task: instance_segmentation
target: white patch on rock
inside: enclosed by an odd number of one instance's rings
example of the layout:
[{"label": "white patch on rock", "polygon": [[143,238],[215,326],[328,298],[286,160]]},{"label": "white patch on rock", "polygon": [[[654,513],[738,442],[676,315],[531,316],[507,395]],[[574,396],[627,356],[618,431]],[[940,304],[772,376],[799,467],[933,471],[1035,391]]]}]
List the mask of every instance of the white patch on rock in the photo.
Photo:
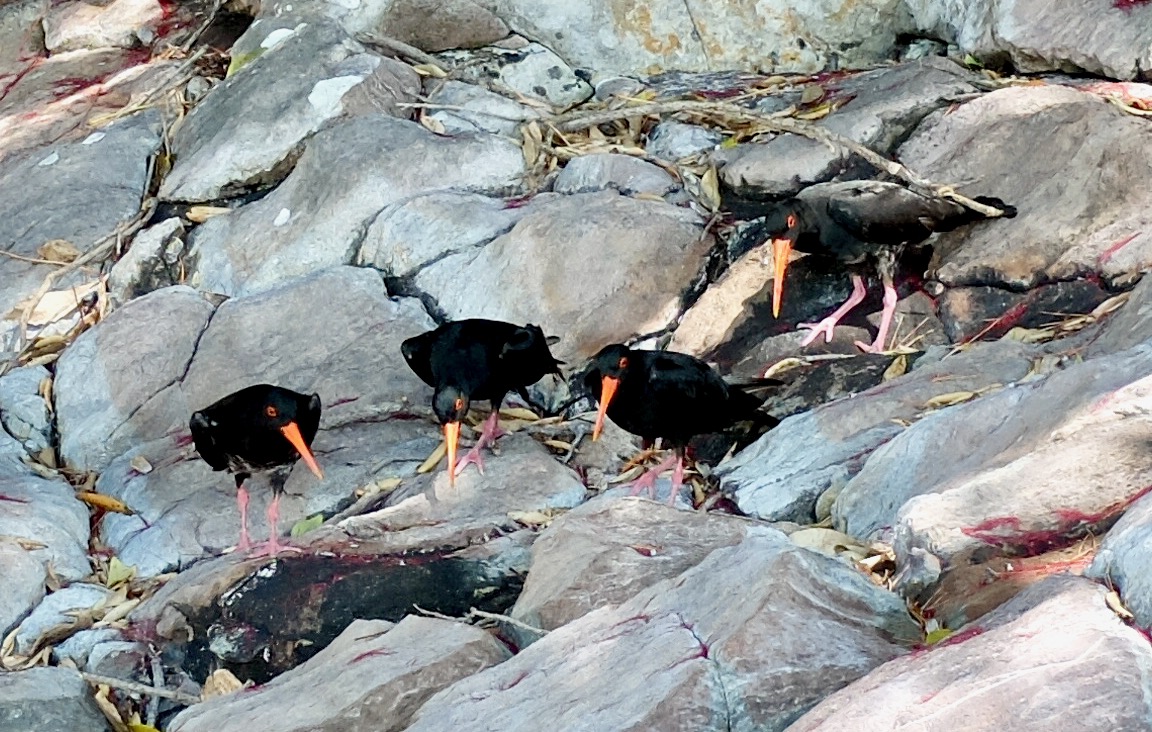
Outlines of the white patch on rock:
[{"label": "white patch on rock", "polygon": [[343,95],[363,81],[363,76],[351,75],[322,80],[316,83],[308,97],[309,103],[325,117],[331,117],[341,112],[341,102]]},{"label": "white patch on rock", "polygon": [[106,133],[102,132],[93,132],[80,143],[84,145],[89,145],[94,144],[100,141],[106,137]]},{"label": "white patch on rock", "polygon": [[283,28],[275,29],[261,42],[260,47],[266,50],[270,50],[302,29],[306,24],[301,23],[293,29]]},{"label": "white patch on rock", "polygon": [[282,226],[290,221],[291,215],[291,211],[287,208],[282,208],[272,223],[276,226]]},{"label": "white patch on rock", "polygon": [[38,166],[49,166],[54,164],[59,161],[60,157],[59,152],[53,152],[38,163]]}]

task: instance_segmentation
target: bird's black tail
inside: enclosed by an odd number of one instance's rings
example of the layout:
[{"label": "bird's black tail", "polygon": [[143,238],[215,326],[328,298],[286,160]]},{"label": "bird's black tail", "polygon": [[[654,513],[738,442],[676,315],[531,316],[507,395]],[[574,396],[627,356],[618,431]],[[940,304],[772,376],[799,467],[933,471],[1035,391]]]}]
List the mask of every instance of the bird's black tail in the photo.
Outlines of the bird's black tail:
[{"label": "bird's black tail", "polygon": [[[999,209],[1004,212],[1000,218],[1014,218],[1017,214],[1017,209],[1013,206],[996,197],[980,196],[976,196],[973,200],[979,203]],[[978,213],[977,217],[981,217]]]}]

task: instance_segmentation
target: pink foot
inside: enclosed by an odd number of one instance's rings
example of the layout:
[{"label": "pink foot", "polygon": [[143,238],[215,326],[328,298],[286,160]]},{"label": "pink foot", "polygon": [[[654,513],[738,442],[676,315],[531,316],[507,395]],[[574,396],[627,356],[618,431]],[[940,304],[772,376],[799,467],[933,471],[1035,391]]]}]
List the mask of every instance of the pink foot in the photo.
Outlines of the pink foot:
[{"label": "pink foot", "polygon": [[[649,497],[655,499],[657,494],[656,487],[656,483],[660,475],[666,470],[679,460],[674,455],[666,458],[660,464],[644,473],[641,477],[627,485],[630,489],[630,495],[634,496],[639,494],[643,491],[647,491]],[[673,501],[676,489],[674,476]]]},{"label": "pink foot", "polygon": [[876,338],[872,344],[864,344],[857,340],[854,344],[866,353],[880,353],[884,352],[889,329],[892,321],[898,297],[896,292],[891,283],[885,282],[884,286],[883,309],[880,324]]},{"label": "pink foot", "polygon": [[297,547],[280,543],[278,533],[279,507],[280,493],[276,492],[268,507],[266,514],[269,527],[269,540],[251,547],[249,558],[256,558],[274,556],[284,551],[300,553],[304,551]]},{"label": "pink foot", "polygon": [[479,474],[484,475],[484,468],[481,450],[491,445],[500,437],[509,434],[499,427],[499,415],[497,407],[483,424],[480,436],[474,447],[458,461],[456,468],[456,476],[460,475],[468,464],[476,464]]},{"label": "pink foot", "polygon": [[677,455],[676,463],[673,474],[672,481],[672,486],[668,501],[669,505],[675,505],[675,501],[680,492],[683,485],[684,463],[682,456]]},{"label": "pink foot", "polygon": [[241,524],[240,537],[236,547],[236,552],[248,552],[252,547],[247,525],[247,516],[249,501],[249,494],[246,488],[240,486],[237,490],[237,502],[239,509]]},{"label": "pink foot", "polygon": [[798,328],[812,330],[801,342],[801,346],[808,345],[817,339],[822,332],[825,336],[825,343],[832,342],[834,328],[842,318],[864,299],[866,291],[862,278],[854,273],[851,277],[853,285],[853,292],[849,297],[838,309],[818,323],[804,323],[798,324]]}]

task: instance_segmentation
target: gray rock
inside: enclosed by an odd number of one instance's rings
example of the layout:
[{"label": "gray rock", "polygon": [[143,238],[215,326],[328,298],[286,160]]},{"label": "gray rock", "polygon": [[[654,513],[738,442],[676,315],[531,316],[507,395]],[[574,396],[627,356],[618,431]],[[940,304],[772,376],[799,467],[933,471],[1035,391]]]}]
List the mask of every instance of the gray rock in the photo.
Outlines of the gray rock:
[{"label": "gray rock", "polygon": [[431,109],[428,116],[440,123],[446,134],[455,135],[472,132],[481,132],[515,137],[518,126],[524,121],[540,118],[538,112],[507,97],[473,84],[450,80],[445,80],[429,94],[429,103],[448,106],[454,109]]},{"label": "gray rock", "polygon": [[[321,23],[309,23],[295,29],[288,35],[271,36],[271,47],[230,76],[193,109],[173,139],[174,166],[161,185],[160,196],[167,200],[198,202],[214,200],[248,189],[280,182],[298,156],[300,143],[344,111],[344,96],[367,79],[383,61],[346,36],[342,29]],[[412,101],[420,86],[414,71],[407,69],[410,83],[384,91],[400,101]]]},{"label": "gray rock", "polygon": [[45,562],[35,557],[16,540],[6,539],[0,541],[0,573],[5,579],[5,591],[0,597],[0,636],[5,636],[39,604],[45,593],[45,584],[48,578]]},{"label": "gray rock", "polygon": [[88,663],[89,658],[95,648],[99,645],[120,640],[122,632],[114,628],[84,629],[77,632],[53,647],[53,657],[57,662],[67,659],[75,664],[77,668],[91,672]]},{"label": "gray rock", "polygon": [[[0,472],[0,535],[23,545],[30,555],[64,581],[74,581],[91,574],[87,553],[89,541],[89,515],[86,506],[76,499],[73,488],[61,479],[49,480],[26,473]],[[33,593],[38,590],[27,587],[22,591]]]},{"label": "gray rock", "polygon": [[18,440],[32,456],[51,445],[53,426],[49,405],[40,392],[40,385],[44,379],[50,377],[48,370],[41,366],[16,368],[0,377],[0,423],[10,436]]},{"label": "gray rock", "polygon": [[[967,103],[952,112],[932,114],[900,148],[898,158],[932,180],[981,181],[968,192],[1000,197],[1019,208],[1015,219],[973,226],[939,236],[935,243],[941,255],[935,276],[947,285],[991,285],[1023,290],[1049,280],[1070,280],[1089,272],[1098,272],[1110,280],[1125,282],[1152,266],[1152,237],[1146,213],[1152,205],[1152,192],[1140,183],[1136,168],[1152,166],[1152,152],[1144,143],[1146,124],[1092,95],[1056,85],[1003,88]],[[1047,154],[1035,155],[1035,140],[1043,139]],[[1122,172],[1097,180],[1100,167]]]},{"label": "gray rock", "polygon": [[54,54],[72,50],[113,46],[131,48],[141,44],[141,37],[153,32],[165,18],[165,12],[158,0],[115,0],[102,4],[72,3],[53,5],[43,20],[46,48]]},{"label": "gray rock", "polygon": [[932,648],[890,661],[861,679],[827,698],[789,727],[788,732],[851,730],[866,732],[897,729],[994,729],[1009,732],[1055,728],[1076,732],[1101,729],[1146,730],[1152,709],[1147,679],[1152,671],[1152,652],[1139,630],[1126,626],[1104,603],[1105,588],[1078,577],[1056,576],[1036,584],[994,612]]},{"label": "gray rock", "polygon": [[516,33],[546,42],[571,64],[607,73],[630,74],[658,68],[697,71],[737,68],[817,73],[832,63],[842,68],[858,68],[889,58],[899,33],[911,26],[906,10],[898,3],[882,0],[830,6],[805,3],[763,3],[752,6],[733,2],[651,5],[638,9],[606,0],[576,4],[554,1],[541,4],[530,0],[491,0],[490,6]]},{"label": "gray rock", "polygon": [[134,238],[128,251],[118,260],[109,273],[108,286],[109,296],[114,304],[123,304],[134,298],[164,287],[179,284],[181,263],[184,253],[186,228],[181,217],[172,217],[142,231]]},{"label": "gray rock", "polygon": [[[137,213],[148,182],[148,159],[157,150],[161,140],[159,112],[152,110],[122,119],[89,136],[85,142],[62,143],[6,159],[0,165],[0,241],[5,250],[26,257],[36,257],[36,250],[48,240],[65,239],[82,252]],[[18,302],[34,293],[53,267],[0,256],[0,317],[13,308]],[[67,279],[56,286],[72,284]]]},{"label": "gray rock", "polygon": [[926,409],[925,405],[932,397],[964,390],[972,391],[1021,379],[1028,373],[1032,362],[1027,348],[1017,343],[1001,342],[955,355],[942,361],[920,365],[912,372],[853,397],[836,401],[788,418],[715,472],[721,477],[721,490],[733,493],[742,512],[767,520],[792,520],[802,523],[813,523],[815,501],[827,488],[843,483],[862,469],[870,454],[905,430],[897,420],[910,420]]},{"label": "gray rock", "polygon": [[[574,472],[551,457],[547,450],[526,435],[514,435],[498,440],[499,456],[485,456],[485,472],[482,476],[471,466],[451,486],[442,463],[433,475],[407,483],[389,497],[385,509],[346,519],[334,527],[316,532],[310,543],[316,546],[330,546],[335,538],[341,544],[370,542],[377,553],[413,553],[448,546],[463,546],[486,539],[498,530],[511,531],[518,526],[514,518],[516,514],[574,508],[585,500],[586,489]],[[435,435],[435,427],[430,423],[424,428]]]},{"label": "gray rock", "polygon": [[27,732],[31,730],[51,730],[55,732],[106,732],[109,728],[108,723],[91,698],[91,690],[77,671],[58,667],[37,667],[23,671],[5,673],[0,688],[0,732]]},{"label": "gray rock", "polygon": [[553,188],[555,192],[567,194],[591,192],[610,189],[625,194],[646,194],[663,196],[680,188],[680,184],[667,172],[658,166],[633,156],[609,153],[595,153],[576,157],[569,161],[556,178]]},{"label": "gray rock", "polygon": [[376,620],[355,620],[330,645],[302,665],[249,692],[218,697],[183,711],[168,728],[172,732],[231,732],[258,728],[272,717],[283,720],[276,728],[288,732],[309,730],[315,732],[401,732],[425,700],[444,687],[501,662],[511,655],[501,643],[485,631],[465,624],[410,615],[397,624]]},{"label": "gray rock", "polygon": [[1135,616],[1136,622],[1142,627],[1149,627],[1152,623],[1152,572],[1148,571],[1152,563],[1152,497],[1144,496],[1132,504],[1104,538],[1086,575],[1103,581],[1118,590],[1125,605]]},{"label": "gray rock", "polygon": [[192,238],[192,254],[199,262],[192,280],[200,289],[232,295],[261,291],[318,269],[351,262],[368,226],[382,209],[406,199],[433,191],[456,190],[498,194],[513,192],[524,169],[523,154],[513,141],[494,136],[439,137],[417,124],[380,116],[350,119],[315,135],[290,176],[268,196],[224,216],[215,217],[198,228]]},{"label": "gray rock", "polygon": [[1152,278],[1144,277],[1133,289],[1125,306],[1096,326],[1086,329],[1085,357],[1092,357],[1125,351],[1152,338]]},{"label": "gray rock", "polygon": [[[525,585],[510,615],[534,627],[553,630],[599,608],[625,602],[640,591],[664,579],[672,578],[698,564],[716,548],[735,545],[753,536],[776,535],[773,530],[745,519],[715,514],[684,511],[637,498],[597,500],[582,505],[554,521],[533,545],[533,560]],[[517,635],[522,647],[538,639],[537,635],[522,632]]]},{"label": "gray rock", "polygon": [[781,533],[770,532],[712,552],[694,568],[650,587],[619,607],[599,609],[558,629],[508,661],[459,682],[431,698],[417,714],[408,732],[469,728],[470,720],[483,719],[490,728],[507,731],[538,730],[542,717],[557,728],[579,732],[595,730],[729,730],[780,729],[820,699],[901,652],[899,641],[919,635],[901,601],[835,560],[793,546]]},{"label": "gray rock", "polygon": [[32,63],[40,60],[46,53],[42,23],[43,17],[49,9],[49,0],[16,0],[0,5],[0,77],[8,77],[28,71]]},{"label": "gray rock", "polygon": [[1100,7],[1082,6],[1075,3],[1052,4],[1039,0],[1022,0],[1004,5],[988,0],[969,2],[954,0],[912,0],[906,5],[921,33],[957,44],[959,54],[972,54],[981,59],[999,60],[1007,56],[1015,67],[1023,72],[1059,71],[1097,75],[1121,79],[1147,78],[1152,65],[1152,9],[1138,2],[1128,4],[1122,10],[1120,2],[1108,3]]},{"label": "gray rock", "polygon": [[[509,233],[480,249],[451,255],[422,270],[415,278],[415,286],[432,297],[449,317],[487,317],[538,324],[548,333],[563,336],[553,351],[559,359],[572,363],[590,356],[607,343],[621,341],[637,333],[651,332],[667,326],[679,312],[679,295],[696,279],[711,244],[711,236],[701,236],[702,221],[690,211],[661,203],[634,199],[609,192],[562,196],[534,205]],[[461,288],[459,282],[469,282],[471,287]]]},{"label": "gray rock", "polygon": [[[1007,553],[1038,553],[1063,536],[1070,540],[1107,527],[1152,481],[1152,470],[1142,459],[1146,420],[1152,408],[1152,346],[1146,344],[1122,353],[1073,364],[1046,377],[1010,387],[971,404],[958,406],[922,420],[869,457],[864,469],[841,493],[832,511],[837,526],[862,537],[884,523],[895,527],[898,563],[914,547],[925,548],[949,567]],[[934,450],[932,459],[915,454],[915,448]],[[946,451],[930,447],[948,445]]]},{"label": "gray rock", "polygon": [[719,132],[700,126],[668,120],[658,123],[648,136],[647,152],[654,157],[671,162],[713,149],[722,141],[723,137]]},{"label": "gray rock", "polygon": [[213,313],[213,307],[191,288],[180,286],[160,290],[129,303],[75,340],[58,361],[54,387],[61,456],[66,464],[78,470],[101,471],[118,455],[142,440],[154,439],[173,427],[185,425],[190,414],[185,405],[173,399],[173,386],[188,370],[199,337]]},{"label": "gray rock", "polygon": [[562,59],[546,47],[537,43],[529,43],[520,48],[510,49],[492,47],[466,52],[451,52],[445,55],[460,69],[461,78],[482,85],[492,81],[513,92],[537,99],[557,107],[569,107],[592,97],[593,88],[576,75],[571,67]]},{"label": "gray rock", "polygon": [[484,246],[497,237],[505,234],[529,211],[531,207],[508,207],[503,200],[472,193],[444,191],[409,198],[385,209],[372,222],[360,247],[356,264],[380,269],[387,276],[401,278],[412,276],[423,268],[449,255]]},{"label": "gray rock", "polygon": [[75,623],[74,612],[92,609],[111,595],[111,591],[101,585],[85,584],[81,583],[68,586],[48,595],[18,627],[15,637],[14,649],[17,654],[30,655],[43,635],[57,626]]},{"label": "gray rock", "polygon": [[509,30],[503,21],[480,3],[470,0],[384,0],[362,3],[362,10],[352,12],[358,17],[346,19],[345,24],[366,30],[375,30],[430,53],[451,49],[478,48],[495,42],[509,35]]},{"label": "gray rock", "polygon": [[[320,431],[313,446],[327,479],[320,483],[305,469],[292,472],[282,506],[282,527],[286,532],[298,519],[331,511],[350,500],[354,489],[382,477],[410,476],[440,440],[432,425],[392,417],[428,403],[430,391],[405,365],[398,344],[403,340],[435,326],[415,299],[389,299],[377,272],[343,266],[314,274],[260,295],[233,299],[196,318],[212,319],[206,329],[177,333],[170,327],[167,353],[189,352],[187,358],[159,392],[120,390],[122,400],[105,404],[90,418],[93,428],[113,431],[115,438],[86,433],[84,445],[95,450],[102,444],[124,445],[102,472],[96,489],[124,500],[138,512],[137,516],[107,515],[102,528],[105,540],[125,563],[135,565],[141,575],[152,576],[233,544],[238,534],[234,482],[223,473],[215,473],[195,455],[186,427],[189,414],[250,383],[275,383],[306,393],[320,393],[324,408]],[[134,301],[113,315],[137,309],[142,318],[169,299],[187,296],[188,288],[170,288]],[[254,537],[263,535],[262,513],[271,494],[258,479],[253,485],[250,521]],[[104,344],[117,342],[107,334],[85,356],[85,363],[114,365],[116,358],[138,357],[139,353],[103,349]],[[140,457],[153,468],[142,475],[132,465]],[[93,332],[117,323],[111,317]]]},{"label": "gray rock", "polygon": [[[973,92],[975,75],[947,59],[933,57],[847,77],[825,85],[826,96],[831,100],[846,99],[843,105],[816,124],[832,132],[864,144],[882,153],[890,153],[931,111],[947,105],[950,97]],[[720,163],[719,172],[722,181],[744,195],[782,196],[795,194],[807,185],[827,181],[858,162],[845,151],[835,151],[820,142],[788,134],[778,136],[765,143],[748,143],[715,152],[712,158]]]}]

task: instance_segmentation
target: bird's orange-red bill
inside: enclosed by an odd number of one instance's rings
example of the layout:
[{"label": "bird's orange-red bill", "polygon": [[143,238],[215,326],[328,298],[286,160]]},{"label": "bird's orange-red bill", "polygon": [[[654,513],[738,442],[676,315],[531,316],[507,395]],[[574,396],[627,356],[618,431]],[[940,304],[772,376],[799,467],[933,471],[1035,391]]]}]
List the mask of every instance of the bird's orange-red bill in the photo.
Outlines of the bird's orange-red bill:
[{"label": "bird's orange-red bill", "polygon": [[279,429],[282,433],[298,452],[308,467],[319,479],[323,480],[323,474],[311,451],[305,442],[297,425],[293,422],[290,422]]},{"label": "bird's orange-red bill", "polygon": [[784,238],[772,240],[774,278],[773,279],[773,316],[778,318],[782,301],[784,277],[792,248],[792,242]]},{"label": "bird's orange-red bill", "polygon": [[608,376],[602,378],[601,394],[599,400],[599,407],[593,433],[593,441],[597,440],[602,431],[607,409],[619,385],[620,379]]},{"label": "bird's orange-red bill", "polygon": [[444,434],[447,452],[448,466],[450,485],[454,485],[455,475],[457,447],[461,425],[461,422],[449,422],[443,425]]}]

